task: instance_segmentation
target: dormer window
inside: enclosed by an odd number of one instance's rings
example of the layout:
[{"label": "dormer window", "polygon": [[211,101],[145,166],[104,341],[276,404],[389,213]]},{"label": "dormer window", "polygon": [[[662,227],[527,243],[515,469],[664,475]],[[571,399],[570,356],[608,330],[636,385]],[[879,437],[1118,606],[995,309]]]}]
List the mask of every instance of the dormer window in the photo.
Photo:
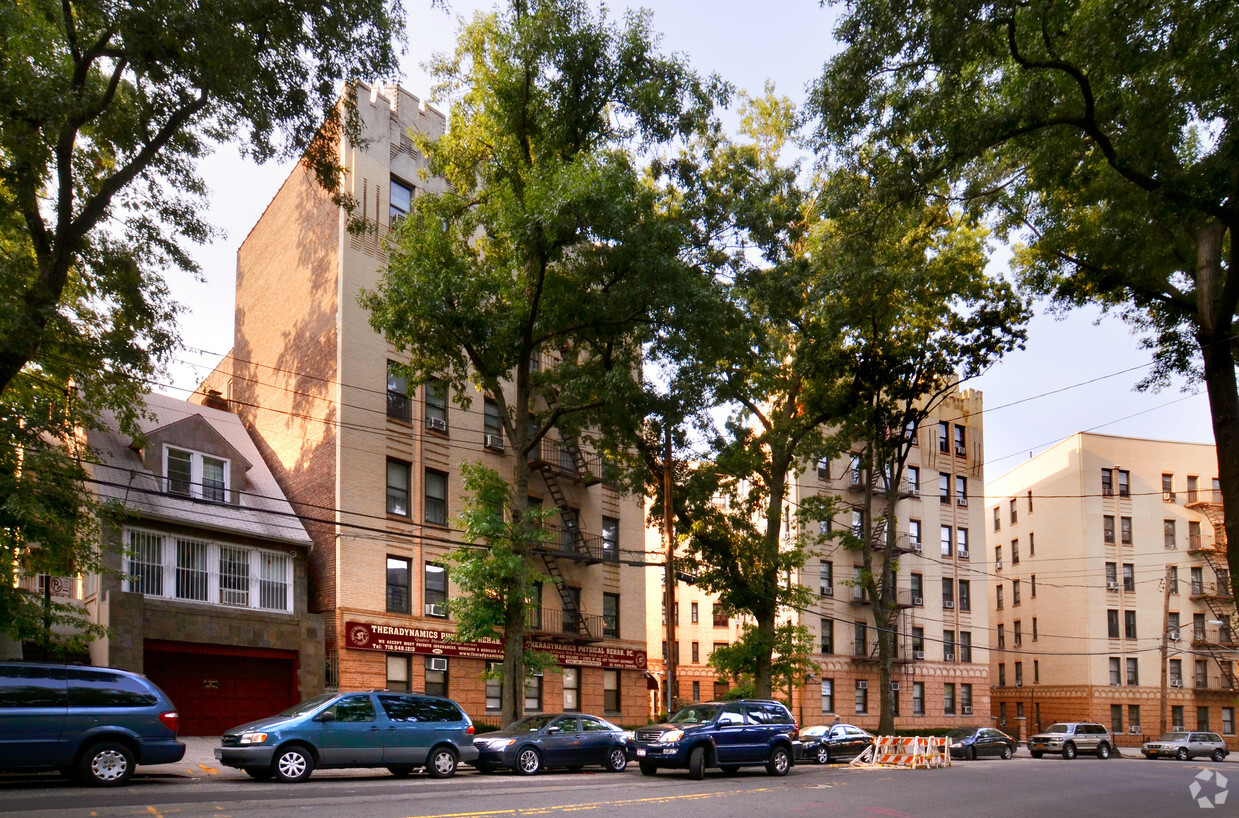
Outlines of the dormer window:
[{"label": "dormer window", "polygon": [[166,489],[168,493],[214,502],[227,502],[228,496],[229,464],[226,460],[187,450],[166,447],[165,452],[165,463]]}]

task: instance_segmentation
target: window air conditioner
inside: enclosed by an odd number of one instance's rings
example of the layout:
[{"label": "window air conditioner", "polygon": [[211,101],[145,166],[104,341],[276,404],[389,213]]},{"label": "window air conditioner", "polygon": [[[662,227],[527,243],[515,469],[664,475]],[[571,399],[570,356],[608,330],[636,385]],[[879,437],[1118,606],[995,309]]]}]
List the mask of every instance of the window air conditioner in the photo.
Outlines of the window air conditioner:
[{"label": "window air conditioner", "polygon": [[1172,725],[1172,731],[1179,732],[1184,732],[1185,730],[1184,726],[1180,725]]},{"label": "window air conditioner", "polygon": [[1176,496],[1175,492],[1163,492],[1163,502],[1175,502]]},{"label": "window air conditioner", "polygon": [[969,551],[966,549],[960,549],[958,552],[958,557],[961,559],[970,559]]},{"label": "window air conditioner", "polygon": [[433,671],[448,671],[448,661],[446,657],[430,657],[428,661],[427,669]]},{"label": "window air conditioner", "polygon": [[1023,680],[1017,680],[1015,684],[1016,688],[1022,688],[1023,684]]},{"label": "window air conditioner", "polygon": [[500,434],[484,434],[484,448],[501,453],[505,450],[504,437]]},{"label": "window air conditioner", "polygon": [[1180,641],[1180,634],[1179,630],[1171,630],[1168,634],[1169,640],[1176,642]]},{"label": "window air conditioner", "polygon": [[1173,679],[1170,683],[1171,687],[1176,688],[1181,688],[1185,685],[1181,679]]},{"label": "window air conditioner", "polygon": [[1014,642],[1014,647],[1018,648],[1021,647],[1022,641],[1021,639],[1015,639]]},{"label": "window air conditioner", "polygon": [[913,597],[913,605],[918,607],[923,606],[923,597]]},{"label": "window air conditioner", "polygon": [[968,507],[968,499],[965,497],[958,497],[957,500],[957,506],[962,507]]},{"label": "window air conditioner", "polygon": [[922,650],[914,651],[914,658],[917,660],[925,660],[925,652]]},{"label": "window air conditioner", "polygon": [[1117,592],[1121,585],[1117,582],[1107,582],[1107,590],[1113,592]]},{"label": "window air conditioner", "polygon": [[943,600],[943,609],[954,609],[954,600]]},{"label": "window air conditioner", "polygon": [[954,653],[945,653],[944,656],[944,661],[949,662],[955,662],[955,657]]},{"label": "window air conditioner", "polygon": [[437,617],[447,617],[447,606],[443,603],[426,603],[424,607],[425,615]]},{"label": "window air conditioner", "polygon": [[427,428],[433,431],[446,432],[447,428],[446,420],[442,418],[432,417],[427,417],[425,422],[426,428]]},{"label": "window air conditioner", "polygon": [[856,689],[860,689],[862,690],[868,688],[868,684],[867,680],[858,680],[856,683]]},{"label": "window air conditioner", "polygon": [[1002,563],[1001,559],[996,559],[994,565],[995,570],[1002,570]]},{"label": "window air conditioner", "polygon": [[957,445],[955,448],[955,454],[958,456],[966,456],[966,447]]},{"label": "window air conditioner", "polygon": [[962,706],[963,715],[972,715],[973,708],[969,705]]},{"label": "window air conditioner", "polygon": [[821,589],[821,596],[833,596],[833,586],[823,586]]},{"label": "window air conditioner", "polygon": [[1141,729],[1140,725],[1132,724],[1129,728],[1129,734],[1141,734]]},{"label": "window air conditioner", "polygon": [[544,670],[537,670],[530,673],[529,675],[533,677],[544,677]]},{"label": "window air conditioner", "polygon": [[919,542],[915,542],[912,547],[913,551],[918,554],[923,552],[923,544]]}]

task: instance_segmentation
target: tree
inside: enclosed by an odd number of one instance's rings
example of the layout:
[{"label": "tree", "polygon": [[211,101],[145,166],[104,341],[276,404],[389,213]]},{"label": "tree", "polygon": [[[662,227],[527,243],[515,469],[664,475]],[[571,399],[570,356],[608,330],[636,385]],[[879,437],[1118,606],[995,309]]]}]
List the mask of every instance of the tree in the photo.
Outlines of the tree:
[{"label": "tree", "polygon": [[[501,429],[512,449],[508,514],[519,532],[527,512],[531,454],[553,428],[568,442],[608,405],[620,405],[639,389],[642,333],[671,302],[668,295],[685,271],[680,255],[684,239],[677,217],[663,207],[661,193],[635,162],[633,151],[661,146],[703,124],[712,106],[711,90],[677,58],[660,55],[646,14],[632,14],[620,26],[576,0],[515,0],[504,13],[478,14],[461,32],[455,54],[436,58],[430,67],[441,84],[435,94],[450,101],[450,129],[443,139],[419,142],[433,172],[449,182],[446,193],[421,195],[396,230],[390,266],[374,291],[362,297],[376,329],[411,356],[410,384],[446,377],[457,404],[469,405],[468,383],[496,402]],[[503,720],[521,716],[525,673],[524,637],[531,567],[529,541],[513,540],[511,559],[490,578],[503,595]]]},{"label": "tree", "polygon": [[[727,696],[732,699],[735,688],[756,696],[754,679],[766,649],[766,641],[753,625],[745,625],[739,639],[727,645],[714,648],[707,663],[724,677],[732,680],[734,686]],[[781,682],[790,699],[790,689],[808,674],[817,670],[810,658],[814,648],[813,638],[808,628],[789,621],[776,626],[771,666],[772,678]]]},{"label": "tree", "polygon": [[1009,283],[986,275],[986,231],[940,195],[885,202],[873,181],[883,173],[885,158],[857,150],[858,165],[836,167],[827,177],[821,197],[824,218],[816,222],[806,243],[807,253],[833,297],[821,307],[840,340],[836,352],[852,383],[853,409],[834,431],[840,449],[850,447],[861,488],[859,530],[844,530],[834,534],[861,557],[860,585],[873,610],[878,648],[880,705],[879,733],[890,734],[894,729],[894,695],[890,685],[897,642],[900,604],[895,586],[901,545],[896,506],[906,496],[905,468],[920,426],[960,383],[981,373],[1004,353],[1022,344],[1027,313]]},{"label": "tree", "polygon": [[327,5],[307,0],[214,0],[189,5],[161,0],[141,4],[27,0],[0,6],[0,436],[0,532],[0,628],[21,639],[31,601],[6,579],[47,564],[69,572],[90,568],[95,527],[89,499],[73,495],[84,474],[65,446],[76,430],[94,425],[103,410],[114,412],[125,432],[134,433],[138,396],[164,370],[175,345],[175,308],[162,278],[167,270],[198,271],[184,244],[214,235],[200,215],[207,189],[195,166],[215,141],[243,136],[242,151],[257,159],[302,155],[329,192],[338,190],[339,168],[326,137],[335,131],[357,132],[348,106],[337,106],[342,81],[359,76],[390,76],[397,65],[393,39],[403,33],[403,11],[394,0],[351,0]]},{"label": "tree", "polygon": [[[1023,285],[1067,307],[1091,302],[1116,311],[1147,335],[1146,343],[1155,353],[1155,371],[1141,386],[1164,386],[1173,373],[1204,379],[1208,392],[1224,504],[1239,509],[1239,403],[1235,367],[1235,314],[1239,299],[1239,280],[1233,279],[1239,221],[1239,133],[1233,123],[1239,96],[1239,9],[1220,0],[1191,3],[1083,3],[1072,0],[984,3],[955,0],[920,0],[894,5],[876,0],[853,0],[837,34],[845,45],[814,89],[812,106],[822,144],[844,148],[860,135],[897,158],[887,186],[896,191],[948,179],[968,206],[992,215],[1001,235],[1022,238],[1014,260]],[[1239,594],[1239,549],[1228,549],[1232,589]],[[1239,543],[1239,515],[1227,514],[1226,540]]]}]

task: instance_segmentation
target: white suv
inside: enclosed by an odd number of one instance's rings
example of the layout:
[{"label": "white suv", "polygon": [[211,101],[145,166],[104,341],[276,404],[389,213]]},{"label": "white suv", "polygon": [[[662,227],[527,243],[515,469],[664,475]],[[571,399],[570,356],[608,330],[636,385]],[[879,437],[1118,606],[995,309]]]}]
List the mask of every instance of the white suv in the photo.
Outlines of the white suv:
[{"label": "white suv", "polygon": [[1039,758],[1046,753],[1060,754],[1066,759],[1074,759],[1078,753],[1092,753],[1103,759],[1109,758],[1116,747],[1114,740],[1108,729],[1101,724],[1081,722],[1079,723],[1056,723],[1029,739],[1029,747],[1033,758]]}]

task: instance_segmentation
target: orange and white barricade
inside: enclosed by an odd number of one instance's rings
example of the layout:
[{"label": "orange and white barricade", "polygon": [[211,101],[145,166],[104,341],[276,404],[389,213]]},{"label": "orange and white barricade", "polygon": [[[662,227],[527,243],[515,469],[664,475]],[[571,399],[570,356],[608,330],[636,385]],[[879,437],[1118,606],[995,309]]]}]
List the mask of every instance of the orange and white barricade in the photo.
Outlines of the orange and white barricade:
[{"label": "orange and white barricade", "polygon": [[881,736],[876,738],[873,745],[852,761],[852,766],[872,766],[931,769],[951,766],[948,742],[947,737],[907,737]]}]

